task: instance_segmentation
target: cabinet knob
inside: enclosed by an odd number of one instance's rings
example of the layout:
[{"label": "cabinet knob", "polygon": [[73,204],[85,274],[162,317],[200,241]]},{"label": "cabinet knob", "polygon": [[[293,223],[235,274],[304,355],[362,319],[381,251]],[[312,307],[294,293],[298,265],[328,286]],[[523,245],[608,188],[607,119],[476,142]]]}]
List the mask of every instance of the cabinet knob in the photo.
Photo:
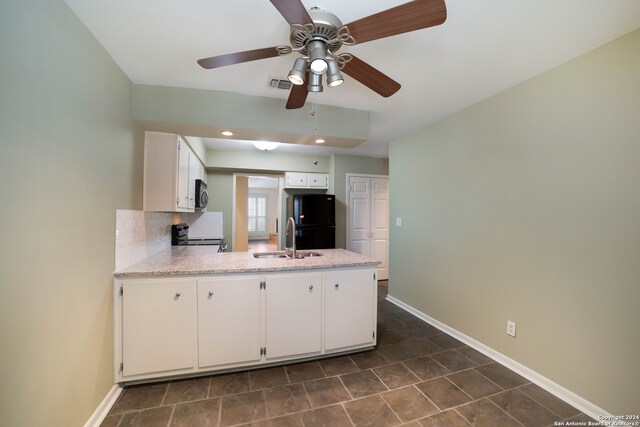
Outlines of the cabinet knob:
[{"label": "cabinet knob", "polygon": [[209,291],[208,294],[209,297],[212,297],[213,295],[213,291]]},{"label": "cabinet knob", "polygon": [[339,289],[339,285],[337,282],[334,286],[336,290]]},{"label": "cabinet knob", "polygon": [[178,298],[182,295],[181,294],[180,292],[176,292],[175,297]]},{"label": "cabinet knob", "polygon": [[310,285],[309,287],[309,291],[312,292],[314,287],[312,286],[314,285]]}]

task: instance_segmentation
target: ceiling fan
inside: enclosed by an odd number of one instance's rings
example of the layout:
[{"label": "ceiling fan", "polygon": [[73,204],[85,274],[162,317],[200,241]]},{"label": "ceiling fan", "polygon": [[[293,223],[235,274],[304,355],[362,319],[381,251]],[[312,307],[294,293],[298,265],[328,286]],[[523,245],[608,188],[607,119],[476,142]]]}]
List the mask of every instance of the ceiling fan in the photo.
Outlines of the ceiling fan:
[{"label": "ceiling fan", "polygon": [[322,92],[322,76],[326,73],[328,87],[337,86],[343,82],[343,72],[384,97],[389,97],[398,91],[401,85],[386,75],[350,53],[335,54],[344,45],[353,45],[442,24],[446,19],[446,8],[444,0],[414,0],[344,25],[336,16],[325,10],[315,7],[307,11],[301,0],[269,0],[291,26],[290,39],[291,46],[278,46],[228,54],[201,59],[196,62],[204,68],[211,69],[256,60],[287,55],[295,50],[303,55],[296,59],[287,77],[293,84],[286,106],[287,110],[304,107],[308,92]]}]

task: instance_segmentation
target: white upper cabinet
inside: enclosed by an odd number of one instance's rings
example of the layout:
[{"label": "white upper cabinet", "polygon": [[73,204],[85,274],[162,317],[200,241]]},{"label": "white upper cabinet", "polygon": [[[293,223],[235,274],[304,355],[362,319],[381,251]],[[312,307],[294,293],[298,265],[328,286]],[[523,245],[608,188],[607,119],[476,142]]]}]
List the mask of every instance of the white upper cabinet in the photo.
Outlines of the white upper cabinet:
[{"label": "white upper cabinet", "polygon": [[298,188],[321,189],[328,189],[329,185],[329,175],[324,173],[316,173],[294,172],[285,172],[285,188]]},{"label": "white upper cabinet", "polygon": [[195,180],[203,178],[205,168],[186,142],[180,135],[156,132],[145,132],[144,171],[143,196],[143,210],[148,211],[179,212],[193,212],[195,207]]}]

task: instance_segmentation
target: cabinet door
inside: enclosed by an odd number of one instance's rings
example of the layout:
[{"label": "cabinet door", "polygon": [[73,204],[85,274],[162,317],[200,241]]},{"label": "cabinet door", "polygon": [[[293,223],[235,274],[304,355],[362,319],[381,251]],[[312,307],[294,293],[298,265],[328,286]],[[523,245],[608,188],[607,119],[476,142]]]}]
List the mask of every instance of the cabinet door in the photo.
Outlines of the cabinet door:
[{"label": "cabinet door", "polygon": [[265,298],[266,304],[265,324],[266,336],[265,342],[267,359],[274,359],[283,357],[319,353],[321,349],[321,277],[321,273],[310,273],[302,274],[296,273],[288,275],[271,275],[267,277]]},{"label": "cabinet door", "polygon": [[195,193],[195,179],[202,179],[201,164],[199,160],[196,155],[192,152],[190,152],[189,157],[189,166],[188,189],[188,208],[193,209],[195,208],[195,202],[196,198]]},{"label": "cabinet door", "polygon": [[285,175],[285,182],[287,188],[306,188],[308,184],[307,177],[307,173],[291,172],[287,172]]},{"label": "cabinet door", "polygon": [[190,187],[189,182],[189,170],[191,158],[191,151],[185,142],[180,138],[179,146],[178,167],[178,177],[177,181],[178,191],[178,208],[187,209],[189,208]]},{"label": "cabinet door", "polygon": [[196,355],[196,289],[195,282],[191,280],[156,280],[147,282],[123,281],[122,311],[123,349],[123,376],[156,372],[188,369],[195,367]]},{"label": "cabinet door", "polygon": [[369,344],[374,345],[375,341],[374,335],[377,303],[377,297],[376,282],[374,278],[375,269],[364,269],[366,270],[337,271],[325,272],[324,280],[324,350],[328,351]]},{"label": "cabinet door", "polygon": [[308,173],[307,177],[308,188],[328,188],[328,175],[320,173]]},{"label": "cabinet door", "polygon": [[199,367],[207,367],[228,364],[238,364],[260,360],[261,334],[261,302],[260,277],[256,276],[249,277],[233,277],[198,280],[198,343]]}]

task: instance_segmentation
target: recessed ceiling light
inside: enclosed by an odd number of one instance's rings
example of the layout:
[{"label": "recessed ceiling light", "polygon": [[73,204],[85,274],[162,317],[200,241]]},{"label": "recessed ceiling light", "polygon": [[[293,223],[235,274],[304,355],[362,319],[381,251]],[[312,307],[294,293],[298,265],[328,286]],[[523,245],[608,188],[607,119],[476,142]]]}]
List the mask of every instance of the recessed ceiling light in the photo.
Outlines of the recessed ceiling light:
[{"label": "recessed ceiling light", "polygon": [[222,135],[227,136],[232,136],[234,135],[233,132],[229,131],[225,131],[221,132]]},{"label": "recessed ceiling light", "polygon": [[320,138],[316,138],[315,141],[315,143],[321,144],[327,142],[324,139]]}]

